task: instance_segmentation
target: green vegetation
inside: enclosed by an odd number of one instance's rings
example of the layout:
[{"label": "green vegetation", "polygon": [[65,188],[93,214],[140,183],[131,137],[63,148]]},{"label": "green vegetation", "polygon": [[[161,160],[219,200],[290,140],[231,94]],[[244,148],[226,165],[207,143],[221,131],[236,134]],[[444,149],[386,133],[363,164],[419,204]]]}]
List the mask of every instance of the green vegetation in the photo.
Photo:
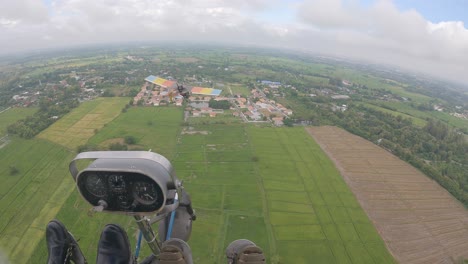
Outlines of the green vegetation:
[{"label": "green vegetation", "polygon": [[456,129],[439,120],[427,119],[425,127],[414,126],[411,118],[407,118],[364,104],[351,104],[346,112],[330,112],[316,105],[313,99],[291,97],[286,101],[293,104],[300,104],[303,108],[314,109],[308,118],[314,125],[330,124],[340,126],[352,133],[367,139],[380,145],[420,170],[429,177],[435,180],[461,202],[468,206],[468,182],[466,177],[468,160],[468,143],[462,133]]},{"label": "green vegetation", "polygon": [[23,138],[29,139],[33,137],[49,126],[57,120],[60,117],[67,113],[72,109],[78,106],[78,101],[71,99],[63,101],[59,104],[55,101],[49,101],[44,99],[41,103],[38,111],[31,116],[29,116],[24,119],[19,120],[13,124],[9,125],[7,129],[8,133],[15,134]]},{"label": "green vegetation", "polygon": [[[0,134],[9,126],[10,132],[28,139],[39,133],[38,139],[28,141],[14,138],[10,144],[0,150],[1,164],[0,210],[4,224],[0,224],[0,245],[17,263],[25,263],[33,251],[30,263],[45,262],[46,253],[43,239],[43,226],[56,214],[79,237],[89,258],[93,259],[99,231],[106,222],[122,223],[133,237],[136,230],[131,218],[101,214],[88,218],[88,207],[73,189],[65,167],[72,155],[67,151],[105,149],[153,150],[169,158],[192,195],[199,217],[195,223],[191,243],[197,263],[221,263],[224,248],[231,240],[241,237],[251,238],[264,248],[272,262],[309,263],[312,257],[318,262],[361,263],[384,263],[393,261],[368,219],[332,165],[304,131],[298,128],[271,128],[247,127],[228,110],[214,117],[191,118],[183,122],[183,109],[170,107],[148,108],[132,107],[128,104],[129,98],[102,98],[84,103],[66,115],[76,104],[75,100],[86,101],[97,96],[125,96],[137,94],[146,75],[166,72],[180,82],[189,81],[205,87],[222,86],[224,97],[233,94],[250,95],[250,88],[269,88],[260,84],[260,80],[280,81],[283,85],[277,90],[271,88],[268,97],[293,110],[294,114],[284,124],[336,125],[380,145],[413,165],[438,182],[464,203],[468,204],[468,148],[467,144],[468,122],[449,113],[468,113],[467,96],[454,85],[368,66],[309,57],[302,54],[280,54],[276,51],[241,49],[232,53],[220,48],[200,49],[177,49],[158,47],[126,50],[110,49],[102,56],[102,50],[78,52],[74,55],[64,54],[50,58],[43,56],[29,57],[7,67],[0,81],[0,108],[32,104],[38,111],[15,108],[0,114]],[[11,232],[16,225],[29,226],[25,219],[36,219],[23,235]],[[16,203],[16,195],[20,208],[33,210],[12,210],[10,204]],[[332,95],[348,95],[349,99],[334,99]],[[19,242],[29,249],[20,254]],[[128,54],[139,60],[132,61],[125,59]],[[12,99],[15,95],[28,98],[19,100]],[[434,111],[435,106],[441,106],[446,110]],[[55,174],[65,178],[58,182]]]},{"label": "green vegetation", "polygon": [[424,119],[433,118],[441,120],[454,127],[461,129],[465,134],[468,133],[468,121],[449,115],[448,113],[435,111],[422,111],[417,109],[417,106],[413,107],[410,103],[396,102],[380,102],[381,105],[386,106],[390,108],[395,109],[399,112],[404,113],[417,118]]},{"label": "green vegetation", "polygon": [[100,129],[120,114],[121,110],[129,100],[128,98],[99,98],[95,100],[86,102],[82,104],[74,111],[65,116],[52,125],[50,128],[38,135],[39,138],[43,138],[74,150],[79,146],[85,144],[95,133],[95,129]]},{"label": "green vegetation", "polygon": [[130,136],[125,136],[124,140],[126,144],[136,144],[137,142],[136,138],[134,136],[128,135]]},{"label": "green vegetation", "polygon": [[216,109],[222,109],[226,110],[230,108],[231,106],[230,102],[227,100],[215,101],[217,100],[211,99],[209,102],[209,107]]},{"label": "green vegetation", "polygon": [[194,125],[197,124],[201,125],[216,124],[224,124],[241,123],[242,121],[240,118],[233,115],[233,111],[229,110],[224,110],[224,113],[217,113],[215,117],[210,117],[206,116],[193,118],[190,119],[190,125]]},{"label": "green vegetation", "polygon": [[15,139],[0,151],[0,194],[0,242],[0,247],[7,255],[12,263],[25,263],[36,247],[43,247],[44,245],[39,243],[44,235],[45,228],[48,222],[54,218],[73,189],[72,179],[68,175],[68,163],[74,155],[62,147],[39,139],[29,140]]},{"label": "green vegetation", "polygon": [[[331,162],[302,128],[286,128],[282,129],[249,127],[239,123],[225,124],[191,124],[190,133],[181,132],[182,109],[169,107],[151,108],[132,107],[101,129],[89,140],[87,144],[103,147],[112,142],[124,142],[126,137],[133,136],[138,145],[131,145],[161,153],[171,160],[187,191],[191,194],[198,218],[194,223],[190,243],[196,263],[222,263],[224,259],[224,249],[231,241],[241,238],[251,239],[264,249],[270,263],[309,263],[312,259],[340,263],[394,263],[375,230]],[[92,217],[88,216],[89,207],[75,190],[68,196],[63,197],[63,206],[57,206],[43,222],[55,217],[62,221],[80,241],[84,253],[90,261],[95,258],[99,232],[107,222],[119,223],[128,231],[133,248],[137,230],[132,217],[106,214],[96,214]],[[29,259],[30,263],[45,262],[47,255],[42,223],[42,228],[35,233],[36,241],[32,254],[22,255],[21,260]],[[67,181],[68,191],[74,189],[67,171],[61,174]],[[142,255],[149,254],[149,249],[144,245]],[[70,158],[71,152],[63,162],[64,168]]]},{"label": "green vegetation", "polygon": [[267,221],[272,225],[273,239],[270,245],[270,250],[276,250],[280,263],[310,263],[312,259],[318,263],[394,263],[393,259],[386,249],[383,242],[331,161],[326,156],[319,147],[302,128],[284,128],[278,129],[249,127],[248,133],[253,145],[253,150],[258,159],[258,172],[260,176],[260,184],[263,188],[267,203],[266,211],[268,215]]},{"label": "green vegetation", "polygon": [[418,126],[419,127],[424,127],[427,123],[428,122],[420,118],[416,117],[403,113],[386,108],[368,103],[359,103],[367,107],[386,113],[388,113],[396,117],[399,116],[404,117],[402,118],[410,119],[414,125]]},{"label": "green vegetation", "polygon": [[233,96],[234,95],[240,95],[244,97],[248,97],[250,94],[250,89],[244,85],[238,84],[229,84],[228,87],[228,89],[224,89],[223,91],[223,95],[226,96],[230,95],[232,91]]},{"label": "green vegetation", "polygon": [[38,109],[33,107],[31,108],[12,108],[1,113],[0,114],[0,137],[6,134],[7,132],[7,127],[12,124],[16,122],[29,116],[32,116]]},{"label": "green vegetation", "polygon": [[[100,146],[113,139],[123,139],[126,135],[130,135],[136,138],[140,148],[146,150],[151,149],[167,157],[171,157],[175,151],[176,139],[180,126],[182,116],[182,112],[180,108],[130,108],[126,113],[122,114],[104,127],[94,136],[88,141],[90,145]],[[75,237],[80,239],[80,245],[88,260],[93,261],[96,257],[96,250],[100,232],[106,223],[117,223],[122,225],[127,230],[132,242],[132,250],[134,247],[137,228],[133,218],[121,215],[101,214],[96,214],[92,217],[88,217],[88,211],[90,207],[77,192],[72,183],[72,179],[68,171],[60,172],[60,177],[65,179],[72,194],[63,198],[65,203],[57,208],[44,221],[37,235],[41,241],[30,250],[34,250],[33,254],[28,254],[23,256],[24,261],[17,263],[25,263],[28,258],[30,263],[42,263],[47,261],[47,251],[45,239],[43,231],[48,221],[55,217],[63,221],[68,228],[72,231]],[[66,160],[62,160],[63,165],[66,166],[73,156],[68,156]],[[144,247],[143,255],[148,255],[149,251],[147,247]],[[70,114],[74,117],[75,111],[80,112],[84,109],[78,108]],[[108,100],[115,100],[112,98],[100,100],[101,104]],[[108,112],[113,112],[113,108],[108,108]],[[152,125],[148,125],[148,120],[152,121]],[[198,222],[204,221],[202,217]]]},{"label": "green vegetation", "polygon": [[[100,131],[87,142],[91,145],[99,146],[99,149],[105,149],[114,143],[126,143],[131,145],[130,149],[137,150],[151,150],[165,156],[169,159],[173,157],[175,149],[177,135],[180,133],[180,126],[182,122],[183,112],[181,108],[169,107],[150,107],[146,108],[138,107],[132,107],[125,113],[120,114],[115,120],[99,130]],[[133,144],[125,142],[127,137],[132,137],[137,144]],[[122,140],[117,142],[115,140]]]}]

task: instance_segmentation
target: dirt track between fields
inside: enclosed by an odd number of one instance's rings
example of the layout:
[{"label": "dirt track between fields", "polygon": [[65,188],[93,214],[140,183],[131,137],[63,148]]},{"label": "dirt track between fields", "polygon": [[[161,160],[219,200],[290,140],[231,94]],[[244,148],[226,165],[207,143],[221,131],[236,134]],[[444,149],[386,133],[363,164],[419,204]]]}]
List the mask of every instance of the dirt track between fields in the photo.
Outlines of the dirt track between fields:
[{"label": "dirt track between fields", "polygon": [[321,147],[334,162],[361,205],[366,212],[386,244],[388,249],[399,263],[458,263],[462,259],[468,259],[468,210],[444,189],[416,169],[385,150],[370,142],[336,127],[313,127],[307,129]]}]

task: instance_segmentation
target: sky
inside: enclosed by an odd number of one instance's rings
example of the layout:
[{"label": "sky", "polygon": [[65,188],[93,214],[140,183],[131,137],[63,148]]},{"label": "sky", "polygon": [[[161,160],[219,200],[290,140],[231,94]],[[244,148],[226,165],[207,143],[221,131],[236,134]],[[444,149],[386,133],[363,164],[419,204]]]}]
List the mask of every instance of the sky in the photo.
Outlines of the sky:
[{"label": "sky", "polygon": [[172,41],[184,43],[208,43],[261,46],[289,49],[395,66],[462,82],[468,85],[468,74],[465,68],[468,64],[468,1],[463,0],[236,0],[29,0],[0,0],[0,54],[11,54],[46,48],[67,47],[91,44]]}]

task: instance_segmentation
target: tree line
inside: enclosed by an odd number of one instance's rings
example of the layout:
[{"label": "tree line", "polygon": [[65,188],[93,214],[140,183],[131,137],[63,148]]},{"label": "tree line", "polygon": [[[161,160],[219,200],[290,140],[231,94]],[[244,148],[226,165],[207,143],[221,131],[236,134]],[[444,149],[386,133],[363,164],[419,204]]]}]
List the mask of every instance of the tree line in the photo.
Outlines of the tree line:
[{"label": "tree line", "polygon": [[7,133],[12,134],[28,139],[33,137],[49,126],[53,123],[59,118],[73,109],[79,105],[79,102],[76,100],[69,100],[61,102],[50,101],[44,98],[39,104],[39,110],[33,115],[20,120],[12,124],[7,127]]}]

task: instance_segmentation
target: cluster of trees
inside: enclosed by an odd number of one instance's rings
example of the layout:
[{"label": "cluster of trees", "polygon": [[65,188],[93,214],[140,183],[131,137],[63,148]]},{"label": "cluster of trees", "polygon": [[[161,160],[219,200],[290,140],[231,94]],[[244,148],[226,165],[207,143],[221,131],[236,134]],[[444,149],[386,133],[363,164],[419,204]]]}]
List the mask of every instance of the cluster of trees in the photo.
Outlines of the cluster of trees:
[{"label": "cluster of trees", "polygon": [[109,89],[105,89],[101,96],[104,97],[114,97],[115,95],[110,88]]},{"label": "cluster of trees", "polygon": [[137,144],[138,141],[136,137],[129,135],[128,135],[124,137],[124,141],[123,143],[117,142],[110,144],[107,149],[91,144],[87,144],[78,146],[77,148],[77,152],[79,153],[87,151],[109,150],[118,151],[122,151],[130,149],[128,145],[133,145]]},{"label": "cluster of trees", "polygon": [[133,103],[133,99],[132,99],[123,107],[125,108],[122,108],[121,112],[124,113],[126,113]]},{"label": "cluster of trees", "polygon": [[19,120],[7,127],[7,132],[10,134],[14,134],[27,139],[33,137],[56,121],[60,117],[67,113],[72,109],[78,106],[79,102],[76,100],[71,100],[60,102],[50,101],[46,99],[42,99],[39,105],[39,110],[35,114],[24,119]]},{"label": "cluster of trees", "polygon": [[214,109],[229,109],[231,105],[229,101],[227,100],[215,101],[217,100],[211,99],[209,102],[209,107],[213,108]]}]

